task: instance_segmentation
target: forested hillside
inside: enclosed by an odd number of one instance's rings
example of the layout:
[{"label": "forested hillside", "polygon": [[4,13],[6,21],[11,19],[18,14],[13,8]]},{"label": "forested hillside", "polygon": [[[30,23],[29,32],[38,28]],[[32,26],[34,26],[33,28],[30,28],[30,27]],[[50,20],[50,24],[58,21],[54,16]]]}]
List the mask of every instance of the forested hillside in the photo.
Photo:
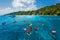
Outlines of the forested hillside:
[{"label": "forested hillside", "polygon": [[55,5],[47,6],[43,8],[37,9],[39,10],[27,11],[21,11],[8,14],[6,15],[60,15],[60,3],[58,3]]}]

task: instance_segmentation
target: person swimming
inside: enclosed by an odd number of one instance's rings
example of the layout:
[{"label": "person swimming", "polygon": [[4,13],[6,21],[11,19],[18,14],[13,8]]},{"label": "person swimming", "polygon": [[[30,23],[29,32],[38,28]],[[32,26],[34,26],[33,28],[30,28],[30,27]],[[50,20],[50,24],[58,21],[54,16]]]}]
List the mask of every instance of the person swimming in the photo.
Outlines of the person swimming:
[{"label": "person swimming", "polygon": [[24,30],[28,36],[30,36],[31,32],[25,28],[24,29]]},{"label": "person swimming", "polygon": [[9,15],[9,17],[12,17],[13,18],[17,16],[13,15]]},{"label": "person swimming", "polygon": [[52,31],[52,37],[56,40],[56,30],[54,28]]},{"label": "person swimming", "polygon": [[27,25],[31,27],[33,24],[31,23]]},{"label": "person swimming", "polygon": [[35,26],[34,29],[36,32],[38,30],[38,26]]},{"label": "person swimming", "polygon": [[55,35],[56,34],[56,30],[52,30],[52,34]]},{"label": "person swimming", "polygon": [[7,22],[3,22],[2,25],[5,25],[6,23]]},{"label": "person swimming", "polygon": [[32,31],[32,27],[30,27],[30,31]]},{"label": "person swimming", "polygon": [[14,24],[18,21],[13,21],[13,25]]}]

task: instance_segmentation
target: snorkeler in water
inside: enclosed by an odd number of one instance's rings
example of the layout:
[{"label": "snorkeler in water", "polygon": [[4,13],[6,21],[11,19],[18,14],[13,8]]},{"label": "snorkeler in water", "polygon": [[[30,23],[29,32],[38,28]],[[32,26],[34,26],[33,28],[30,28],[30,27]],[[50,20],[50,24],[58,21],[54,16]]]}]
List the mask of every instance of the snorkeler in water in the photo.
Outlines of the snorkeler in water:
[{"label": "snorkeler in water", "polygon": [[30,27],[30,31],[32,31],[32,27]]},{"label": "snorkeler in water", "polygon": [[13,21],[13,25],[14,24],[18,21]]},{"label": "snorkeler in water", "polygon": [[38,26],[35,26],[34,29],[36,32],[38,30]]},{"label": "snorkeler in water", "polygon": [[34,24],[31,23],[27,25],[29,26],[30,27]]},{"label": "snorkeler in water", "polygon": [[6,23],[7,22],[3,22],[2,25],[5,25]]},{"label": "snorkeler in water", "polygon": [[26,34],[30,36],[31,32],[25,28],[24,29],[26,33]]},{"label": "snorkeler in water", "polygon": [[56,40],[56,30],[52,30],[52,37]]},{"label": "snorkeler in water", "polygon": [[31,33],[29,30],[28,30],[24,31],[26,32],[29,37]]}]

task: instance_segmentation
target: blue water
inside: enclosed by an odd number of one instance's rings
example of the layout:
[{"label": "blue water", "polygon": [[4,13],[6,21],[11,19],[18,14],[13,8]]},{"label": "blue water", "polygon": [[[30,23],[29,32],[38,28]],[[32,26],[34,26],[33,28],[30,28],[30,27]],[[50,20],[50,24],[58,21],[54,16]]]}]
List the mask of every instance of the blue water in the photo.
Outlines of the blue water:
[{"label": "blue water", "polygon": [[[34,15],[29,16],[29,15],[26,16],[22,15],[24,16],[18,15],[20,16],[17,15],[15,16],[0,16],[0,40],[60,40],[60,16],[32,16]],[[28,24],[32,23],[32,25],[33,31],[32,29],[31,33],[29,37],[24,30],[24,28],[30,29],[29,28]],[[56,31],[56,35],[55,33],[53,37],[53,34],[51,32],[54,28]],[[36,34],[36,31],[34,29],[35,26],[38,26],[38,30]],[[6,22],[6,24],[4,25],[1,23]],[[45,26],[42,26],[42,22],[44,25]],[[14,23],[12,22],[17,21]],[[55,37],[54,38],[54,36],[55,36]]]}]

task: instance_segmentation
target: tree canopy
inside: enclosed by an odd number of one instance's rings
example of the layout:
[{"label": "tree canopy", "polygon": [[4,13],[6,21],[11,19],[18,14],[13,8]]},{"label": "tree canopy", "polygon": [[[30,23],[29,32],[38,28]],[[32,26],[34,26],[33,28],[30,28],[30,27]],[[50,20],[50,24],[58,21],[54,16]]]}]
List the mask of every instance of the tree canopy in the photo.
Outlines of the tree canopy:
[{"label": "tree canopy", "polygon": [[60,3],[58,3],[55,5],[47,6],[43,8],[38,9],[38,10],[26,11],[21,11],[8,14],[6,15],[57,15],[55,16],[60,15]]}]

